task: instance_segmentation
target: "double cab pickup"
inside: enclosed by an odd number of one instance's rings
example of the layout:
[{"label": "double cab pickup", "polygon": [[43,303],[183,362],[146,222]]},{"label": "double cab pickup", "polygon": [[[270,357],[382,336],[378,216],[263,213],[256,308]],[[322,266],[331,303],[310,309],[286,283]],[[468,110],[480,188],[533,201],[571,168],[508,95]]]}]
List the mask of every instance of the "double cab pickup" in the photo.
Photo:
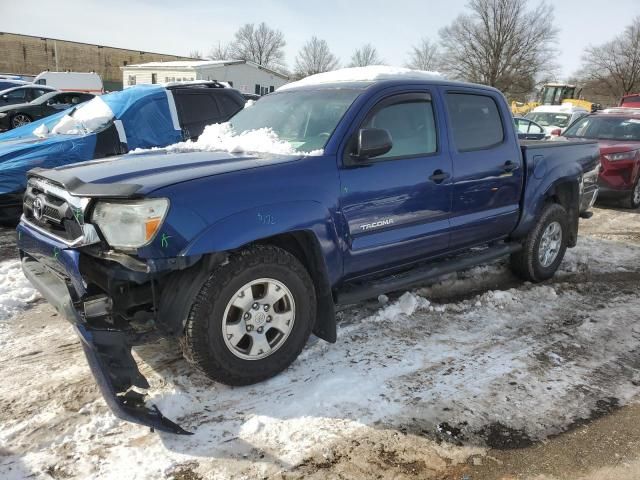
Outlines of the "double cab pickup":
[{"label": "double cab pickup", "polygon": [[231,118],[229,131],[240,144],[249,132],[288,143],[289,153],[262,152],[245,149],[153,152],[30,172],[18,232],[23,271],[44,297],[73,323],[108,405],[122,419],[176,433],[187,433],[145,401],[143,391],[149,387],[131,355],[132,347],[159,337],[177,337],[187,359],[214,381],[243,386],[270,378],[294,362],[312,333],[329,342],[336,342],[335,305],[352,304],[384,293],[405,289],[435,277],[507,256],[514,272],[524,280],[540,282],[553,277],[567,249],[576,245],[580,215],[587,217],[598,192],[599,151],[596,142],[537,142],[520,144],[506,100],[498,90],[478,85],[403,76],[381,80],[302,83],[266,96]]}]

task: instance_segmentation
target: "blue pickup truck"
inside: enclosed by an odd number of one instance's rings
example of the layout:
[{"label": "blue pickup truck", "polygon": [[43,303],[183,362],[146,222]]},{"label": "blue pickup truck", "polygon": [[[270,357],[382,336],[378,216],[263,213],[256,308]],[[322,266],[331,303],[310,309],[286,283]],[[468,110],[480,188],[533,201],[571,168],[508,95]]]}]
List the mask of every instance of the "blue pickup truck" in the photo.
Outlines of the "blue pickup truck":
[{"label": "blue pickup truck", "polygon": [[119,418],[175,433],[187,433],[147,402],[139,390],[150,387],[131,356],[131,347],[162,337],[179,337],[186,358],[215,381],[231,385],[248,385],[278,374],[295,360],[312,333],[329,342],[336,342],[335,307],[403,289],[445,274],[510,255],[513,271],[527,281],[540,282],[553,276],[568,247],[576,246],[580,216],[587,216],[597,194],[599,150],[595,142],[519,144],[507,103],[500,92],[489,87],[445,81],[400,78],[381,81],[342,82],[301,85],[271,94],[231,118],[230,127],[238,139],[264,128],[291,147],[288,154],[212,150],[179,152],[175,149],[30,172],[17,236],[24,273],[42,295],[72,322],[80,337],[90,366],[110,407]]}]

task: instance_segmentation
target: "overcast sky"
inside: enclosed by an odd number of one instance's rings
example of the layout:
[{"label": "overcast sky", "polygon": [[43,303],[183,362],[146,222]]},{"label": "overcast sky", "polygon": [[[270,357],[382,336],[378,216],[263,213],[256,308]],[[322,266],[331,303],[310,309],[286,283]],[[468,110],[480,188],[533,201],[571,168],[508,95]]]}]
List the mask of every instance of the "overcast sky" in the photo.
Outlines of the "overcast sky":
[{"label": "overcast sky", "polygon": [[[335,54],[346,64],[355,48],[369,42],[375,45],[387,64],[404,65],[410,49],[422,36],[437,40],[438,31],[465,10],[466,0],[330,0],[312,1],[276,0],[251,1],[173,0],[27,0],[0,0],[0,31],[33,35],[163,53],[185,55],[195,49],[206,53],[214,43],[232,41],[234,33],[241,24],[265,21],[272,27],[282,30],[287,41],[286,60],[289,67],[293,66],[296,53],[304,42],[313,35],[325,39]],[[640,15],[640,0],[563,0],[555,3],[555,21],[560,30],[558,49],[558,62],[562,68],[561,76],[569,76],[580,66],[580,55],[587,44],[599,44],[612,38],[635,16]]]}]

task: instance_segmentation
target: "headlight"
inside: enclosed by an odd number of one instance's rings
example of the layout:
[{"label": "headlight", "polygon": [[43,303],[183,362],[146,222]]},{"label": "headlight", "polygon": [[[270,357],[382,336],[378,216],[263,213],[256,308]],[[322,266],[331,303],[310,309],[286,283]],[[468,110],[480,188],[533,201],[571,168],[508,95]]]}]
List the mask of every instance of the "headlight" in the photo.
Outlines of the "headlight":
[{"label": "headlight", "polygon": [[97,203],[93,211],[92,220],[99,228],[109,245],[115,248],[125,248],[132,249],[141,247],[150,243],[154,238],[163,222],[169,207],[168,199],[155,199],[120,201],[101,201]]},{"label": "headlight", "polygon": [[633,160],[637,154],[639,150],[632,150],[634,151],[627,152],[608,154],[604,155],[605,158],[610,161],[612,161]]}]

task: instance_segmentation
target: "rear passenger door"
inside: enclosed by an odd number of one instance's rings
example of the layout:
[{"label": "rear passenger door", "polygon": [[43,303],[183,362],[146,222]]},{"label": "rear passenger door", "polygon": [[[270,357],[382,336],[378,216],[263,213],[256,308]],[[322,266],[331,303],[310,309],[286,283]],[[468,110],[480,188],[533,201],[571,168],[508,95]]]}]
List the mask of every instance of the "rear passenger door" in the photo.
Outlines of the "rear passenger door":
[{"label": "rear passenger door", "polygon": [[192,89],[174,90],[173,94],[176,104],[180,123],[185,139],[197,139],[202,133],[205,127],[208,125],[225,121],[225,117],[214,97],[208,89],[196,89]]},{"label": "rear passenger door", "polygon": [[453,193],[451,219],[451,248],[460,248],[506,237],[515,227],[519,217],[519,208],[523,179],[522,157],[518,143],[512,137],[514,129],[512,117],[505,118],[501,115],[499,105],[499,94],[488,91],[481,93],[476,90],[456,89],[445,92],[453,168]]}]

